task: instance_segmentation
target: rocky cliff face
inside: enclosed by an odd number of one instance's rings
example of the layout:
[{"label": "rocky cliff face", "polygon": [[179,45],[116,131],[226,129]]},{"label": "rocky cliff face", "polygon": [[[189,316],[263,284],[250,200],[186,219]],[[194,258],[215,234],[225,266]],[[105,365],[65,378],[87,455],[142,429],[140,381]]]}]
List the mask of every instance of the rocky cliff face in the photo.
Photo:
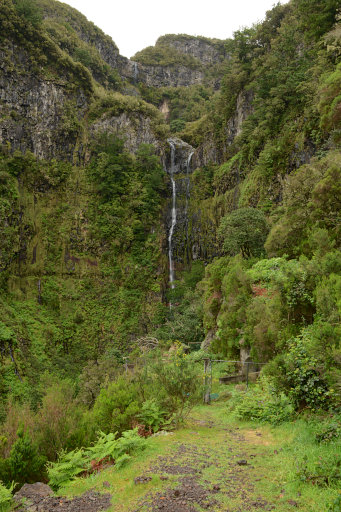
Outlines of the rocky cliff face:
[{"label": "rocky cliff face", "polygon": [[[153,63],[153,51],[149,53],[150,48],[143,50],[136,55],[137,64],[134,64],[134,77],[137,82],[142,82],[148,86],[157,87],[169,87],[188,86],[204,82],[205,80],[212,81],[211,77],[208,78],[211,70],[218,65],[228,57],[225,50],[223,41],[185,35],[166,35],[158,39],[155,46],[156,54],[160,51],[164,56],[163,62],[158,64],[157,57]],[[120,70],[121,75],[131,79],[130,64],[126,62]],[[185,57],[189,58],[187,66],[183,58]],[[145,52],[147,52],[148,58],[148,63],[145,62],[146,57]],[[167,60],[172,61],[167,64]],[[178,56],[179,62],[176,62]],[[217,81],[215,76],[214,82]]]},{"label": "rocky cliff face", "polygon": [[150,144],[154,146],[159,154],[162,152],[162,144],[159,138],[157,138],[153,130],[151,119],[138,113],[134,114],[124,112],[116,116],[104,116],[100,119],[94,122],[90,128],[90,135],[95,136],[101,133],[111,133],[116,135],[124,140],[124,145],[127,150],[132,153],[136,153],[140,144]]},{"label": "rocky cliff face", "polygon": [[252,112],[253,111],[252,102],[254,96],[253,91],[246,91],[242,90],[238,96],[237,100],[235,113],[230,119],[227,124],[225,131],[226,135],[225,144],[225,151],[228,146],[232,144],[236,136],[240,135],[243,123]]},{"label": "rocky cliff face", "polygon": [[31,151],[40,158],[65,158],[69,160],[73,159],[78,139],[82,131],[81,121],[88,106],[88,97],[82,89],[70,90],[66,84],[67,77],[60,77],[58,81],[45,78],[38,72],[34,72],[30,63],[30,57],[26,51],[13,43],[9,43],[0,49],[0,113],[1,117],[0,132],[0,145],[10,145],[11,150]]},{"label": "rocky cliff face", "polygon": [[204,79],[204,72],[200,70],[192,69],[180,65],[172,67],[168,66],[148,66],[137,63],[136,83],[141,82],[150,87],[171,87],[188,86],[201,83]]},{"label": "rocky cliff face", "polygon": [[226,124],[224,140],[223,139],[219,145],[212,134],[207,134],[203,143],[197,148],[193,157],[193,165],[196,167],[202,167],[212,163],[219,164],[224,161],[224,157],[229,147],[234,141],[237,136],[240,135],[243,123],[252,112],[253,108],[252,104],[253,98],[253,91],[241,91],[237,99],[235,112]]},{"label": "rocky cliff face", "polygon": [[183,36],[179,35],[180,36],[163,36],[158,39],[157,44],[162,43],[174,48],[179,52],[183,54],[189,55],[195,58],[205,65],[210,65],[215,64],[227,57],[224,46],[224,42],[216,40],[211,41],[208,39],[200,37]]},{"label": "rocky cliff face", "polygon": [[61,159],[76,163],[82,163],[87,151],[88,142],[96,133],[105,131],[116,134],[125,140],[125,148],[134,154],[141,143],[152,144],[161,152],[161,137],[156,135],[153,123],[147,112],[142,113],[141,100],[131,107],[125,105],[123,95],[119,114],[99,117],[89,128],[87,119],[90,107],[95,98],[94,94],[85,86],[77,85],[72,75],[72,67],[56,77],[37,65],[32,58],[32,54],[15,42],[3,41],[0,45],[0,146],[6,147],[11,152],[18,150],[24,153],[29,150],[40,159]]},{"label": "rocky cliff face", "polygon": [[192,245],[189,228],[190,219],[188,211],[191,191],[191,174],[193,170],[191,160],[195,149],[180,139],[173,138],[168,140],[169,148],[164,157],[164,167],[170,179],[169,188],[169,201],[166,210],[166,214],[165,223],[167,227],[168,237],[169,265],[175,272],[185,264],[188,264],[192,259]]}]

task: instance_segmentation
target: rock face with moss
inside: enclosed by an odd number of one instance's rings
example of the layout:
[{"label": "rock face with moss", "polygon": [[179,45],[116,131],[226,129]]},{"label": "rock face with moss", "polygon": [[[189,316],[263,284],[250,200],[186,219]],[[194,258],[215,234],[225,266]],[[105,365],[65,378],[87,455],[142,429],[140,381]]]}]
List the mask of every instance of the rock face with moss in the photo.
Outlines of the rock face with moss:
[{"label": "rock face with moss", "polygon": [[185,35],[167,35],[159,38],[154,47],[149,47],[137,53],[133,58],[138,64],[138,79],[147,85],[153,87],[167,87],[189,86],[203,82],[212,83],[219,87],[219,79],[222,76],[220,67],[225,59],[229,59],[224,46],[224,41],[200,37],[196,37]]},{"label": "rock face with moss", "polygon": [[211,39],[203,37],[196,37],[184,34],[162,36],[156,41],[156,46],[167,46],[174,49],[181,54],[190,56],[205,65],[213,65],[223,60],[228,57],[225,47],[225,41],[217,39]]},{"label": "rock face with moss", "polygon": [[159,154],[162,152],[163,144],[153,129],[153,123],[152,119],[141,114],[131,114],[128,112],[124,112],[116,116],[105,115],[100,119],[94,122],[90,128],[90,134],[95,137],[102,133],[113,134],[124,140],[124,145],[128,152],[135,154],[141,144],[152,144]]},{"label": "rock face with moss", "polygon": [[[36,77],[25,65],[19,70],[17,64],[15,72],[9,73],[5,70],[0,77],[0,86],[2,90],[1,103],[1,111],[2,121],[0,129],[0,144],[9,145],[12,150],[31,151],[40,158],[56,158],[60,157],[72,160],[77,146],[76,141],[82,130],[82,119],[88,106],[88,99],[83,90],[68,93],[63,85]],[[16,48],[16,58],[21,58],[24,63],[28,56]]]},{"label": "rock face with moss", "polygon": [[11,3],[7,2],[1,7],[0,20],[1,27],[0,46],[1,65],[0,72],[1,102],[0,107],[1,111],[0,144],[12,150],[31,151],[40,158],[64,158],[72,160],[82,129],[83,117],[89,105],[92,92],[92,85],[89,73],[85,69],[64,56],[45,35],[41,30],[27,24],[11,7]]}]

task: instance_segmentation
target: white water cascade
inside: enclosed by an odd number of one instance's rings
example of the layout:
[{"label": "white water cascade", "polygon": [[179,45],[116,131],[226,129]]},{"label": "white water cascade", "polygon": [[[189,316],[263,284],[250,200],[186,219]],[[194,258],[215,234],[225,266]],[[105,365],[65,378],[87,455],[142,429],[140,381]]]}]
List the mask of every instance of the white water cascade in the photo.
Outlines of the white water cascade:
[{"label": "white water cascade", "polygon": [[134,68],[134,84],[136,84],[138,80],[139,71],[138,67],[138,63],[137,62],[133,62]]},{"label": "white water cascade", "polygon": [[173,141],[169,140],[169,144],[171,149],[171,162],[170,175],[172,187],[172,203],[171,222],[171,226],[168,239],[168,243],[169,267],[169,280],[171,288],[174,289],[175,285],[175,277],[173,255],[173,251],[172,240],[177,218],[176,205],[176,185],[174,177],[175,163],[175,152],[176,148]]}]

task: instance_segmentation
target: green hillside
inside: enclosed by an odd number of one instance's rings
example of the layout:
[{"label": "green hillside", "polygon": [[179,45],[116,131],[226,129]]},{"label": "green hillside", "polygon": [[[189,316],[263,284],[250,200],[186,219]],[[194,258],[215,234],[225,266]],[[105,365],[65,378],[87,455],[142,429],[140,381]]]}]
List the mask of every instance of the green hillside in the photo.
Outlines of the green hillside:
[{"label": "green hillside", "polygon": [[[291,478],[305,478],[305,489],[326,487],[326,494],[306,492],[303,510],[316,510],[324,500],[336,500],[328,511],[338,511],[337,491],[341,476],[335,453],[340,434],[341,374],[340,324],[341,310],[341,115],[341,8],[339,0],[295,0],[273,6],[262,22],[238,31],[226,41],[182,34],[161,36],[155,46],[139,51],[131,62],[120,55],[114,42],[76,10],[55,0],[3,0],[0,9],[1,100],[0,135],[0,476],[0,504],[6,511],[10,486],[49,480],[55,490],[76,479],[82,490],[87,488],[93,464],[125,463],[141,448],[140,438],[158,430],[177,428],[202,397],[203,359],[242,361],[246,358],[262,364],[261,379],[248,390],[242,385],[225,393],[222,385],[213,390],[227,399],[235,420],[281,425],[284,433],[296,419],[299,423],[289,452],[312,423],[317,445],[309,447],[309,460],[300,452],[301,470]],[[224,374],[238,372],[241,365],[228,363],[213,371],[213,382]],[[169,264],[174,265],[176,280],[173,288],[169,282]],[[158,76],[170,80],[160,88],[155,82]],[[112,435],[130,431],[115,441]]]}]

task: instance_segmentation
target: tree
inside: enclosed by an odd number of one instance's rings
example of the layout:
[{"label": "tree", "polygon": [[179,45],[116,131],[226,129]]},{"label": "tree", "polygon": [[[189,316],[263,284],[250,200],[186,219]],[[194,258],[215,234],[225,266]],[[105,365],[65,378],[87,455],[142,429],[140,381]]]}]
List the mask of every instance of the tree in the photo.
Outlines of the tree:
[{"label": "tree", "polygon": [[28,433],[24,433],[23,429],[19,429],[17,433],[18,439],[13,445],[10,453],[9,464],[12,479],[14,479],[19,484],[32,483],[40,479],[44,472],[44,467],[46,462],[46,458],[38,454],[38,450],[29,437]]},{"label": "tree", "polygon": [[339,0],[294,0],[293,6],[297,9],[299,15],[300,27],[304,32],[307,39],[317,40],[326,32],[331,29],[336,20],[336,16],[340,5]]},{"label": "tree", "polygon": [[262,211],[254,208],[241,208],[224,217],[221,221],[218,231],[218,235],[223,241],[223,248],[225,252],[231,255],[235,255],[241,252],[243,257],[247,258],[261,254],[268,231],[268,226],[265,216]]},{"label": "tree", "polygon": [[37,26],[41,24],[43,18],[42,13],[38,6],[36,5],[34,1],[30,0],[15,0],[14,5],[16,10],[20,17],[31,23],[32,25]]}]

